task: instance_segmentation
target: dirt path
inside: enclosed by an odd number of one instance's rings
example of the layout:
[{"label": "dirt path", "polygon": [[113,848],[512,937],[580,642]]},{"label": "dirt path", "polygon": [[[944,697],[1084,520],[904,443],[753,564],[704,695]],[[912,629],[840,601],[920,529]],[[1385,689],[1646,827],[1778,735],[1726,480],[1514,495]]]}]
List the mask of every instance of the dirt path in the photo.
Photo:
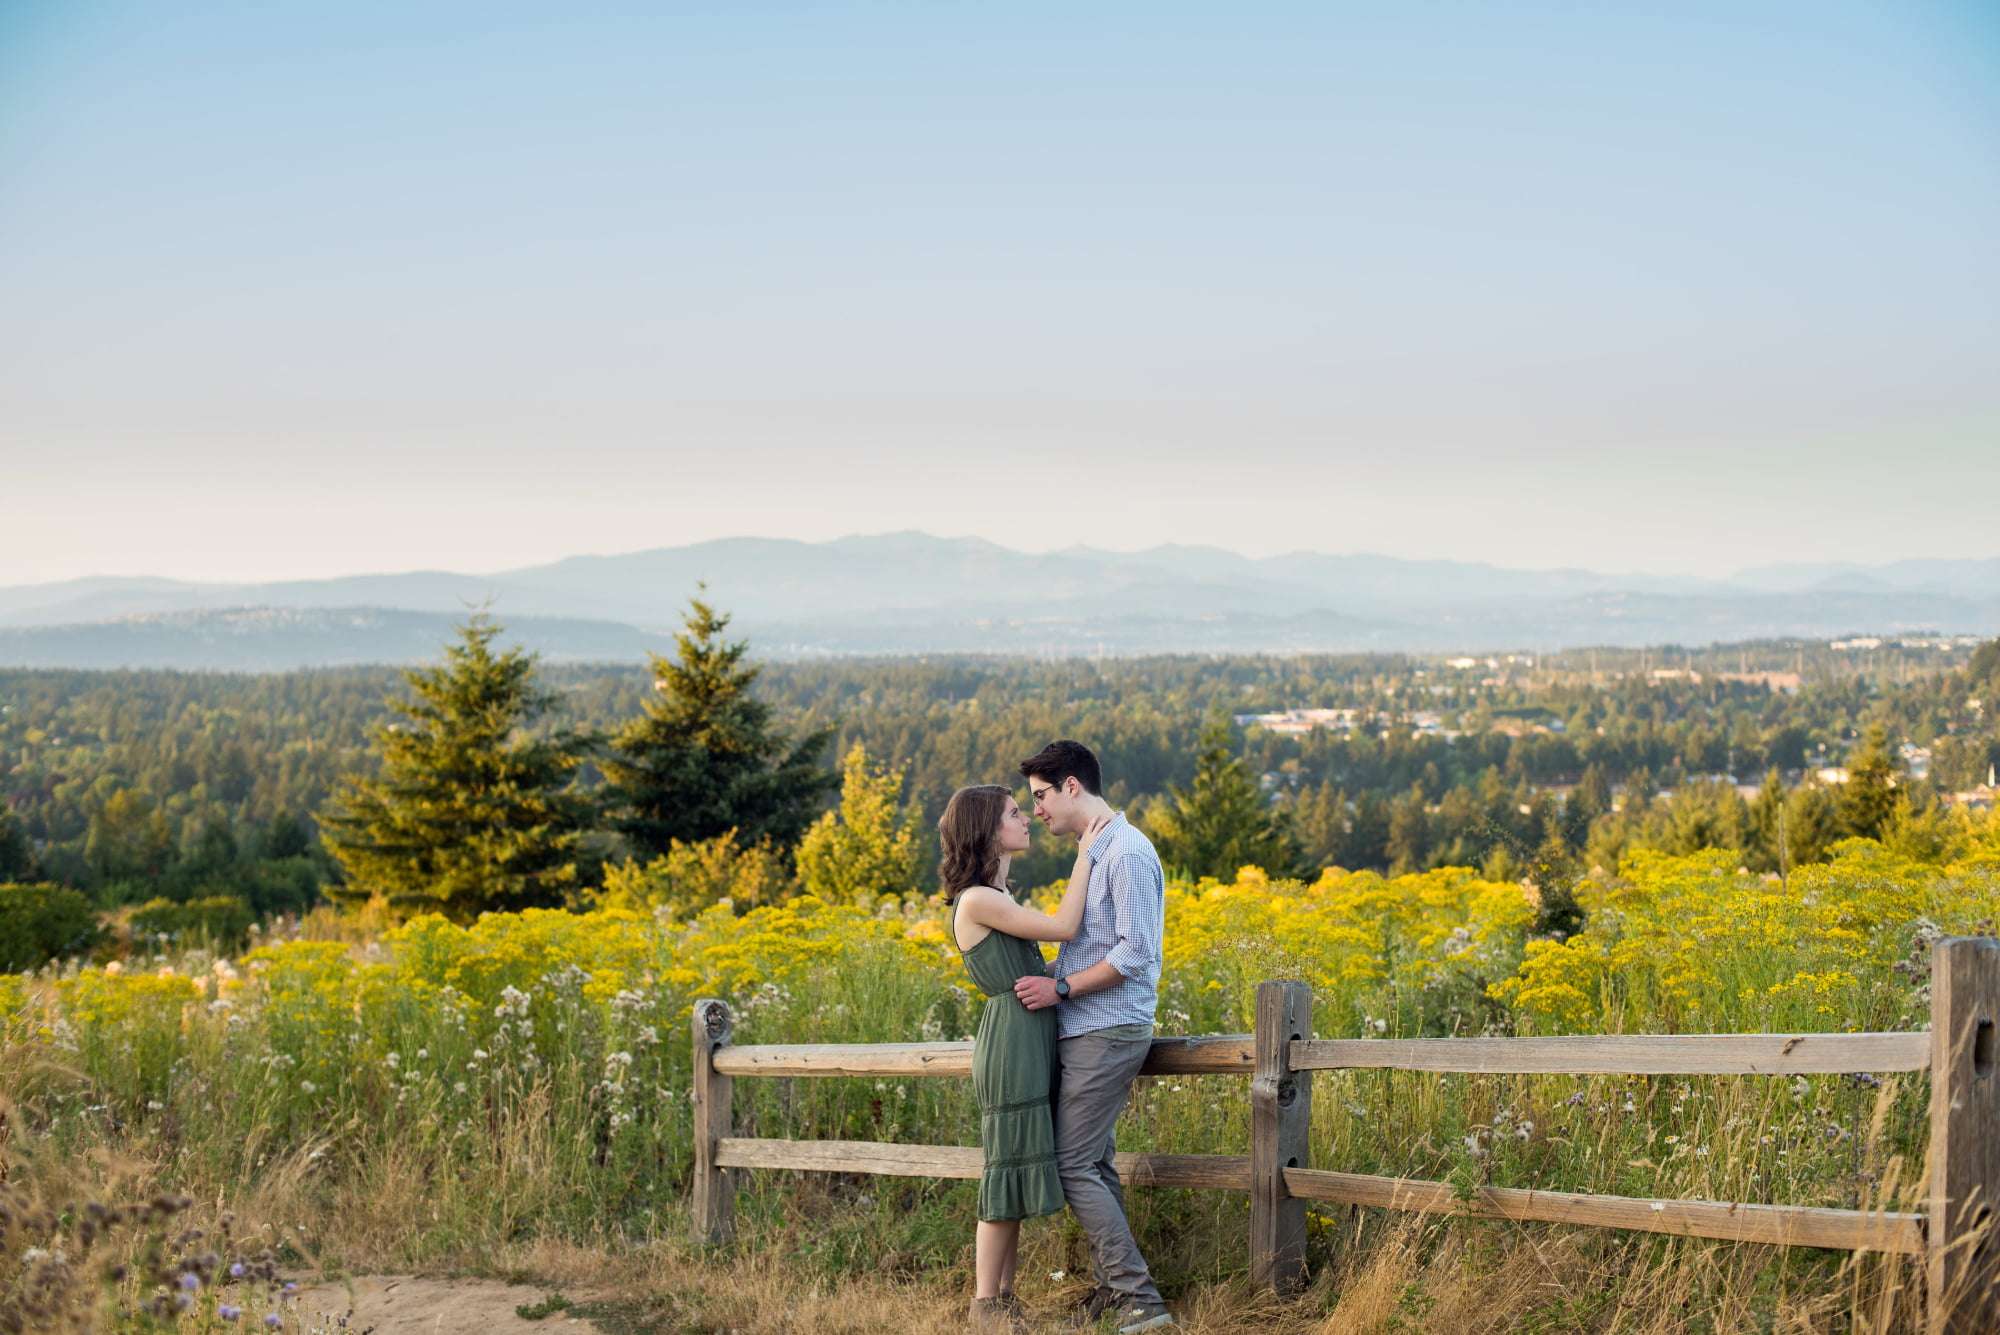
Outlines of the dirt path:
[{"label": "dirt path", "polygon": [[[306,1331],[337,1331],[337,1320],[352,1308],[346,1331],[355,1335],[372,1327],[376,1335],[598,1335],[596,1327],[561,1310],[537,1321],[517,1316],[516,1306],[538,1303],[546,1297],[547,1289],[483,1279],[436,1279],[401,1276],[365,1276],[341,1283],[322,1282],[301,1288],[296,1297],[297,1310]],[[581,1295],[564,1291],[574,1300],[581,1301]]]}]

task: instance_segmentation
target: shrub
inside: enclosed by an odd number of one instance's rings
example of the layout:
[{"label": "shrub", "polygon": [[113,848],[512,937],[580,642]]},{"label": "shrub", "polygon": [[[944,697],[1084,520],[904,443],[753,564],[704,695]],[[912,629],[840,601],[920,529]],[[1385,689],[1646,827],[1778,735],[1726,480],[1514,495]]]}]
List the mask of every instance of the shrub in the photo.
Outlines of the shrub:
[{"label": "shrub", "polygon": [[230,896],[213,896],[178,903],[162,898],[152,900],[131,913],[129,924],[134,940],[164,937],[185,947],[202,939],[218,947],[237,948],[244,944],[255,915],[247,900]]},{"label": "shrub", "polygon": [[80,892],[48,884],[0,884],[0,971],[13,972],[33,970],[53,959],[84,953],[100,940],[102,933],[89,900]]}]

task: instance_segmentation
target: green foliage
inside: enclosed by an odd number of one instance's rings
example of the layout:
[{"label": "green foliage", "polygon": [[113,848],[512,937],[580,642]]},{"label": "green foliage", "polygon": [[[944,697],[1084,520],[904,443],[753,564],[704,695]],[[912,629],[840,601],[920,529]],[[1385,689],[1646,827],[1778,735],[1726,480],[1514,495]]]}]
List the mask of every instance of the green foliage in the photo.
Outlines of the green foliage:
[{"label": "green foliage", "polygon": [[1577,895],[1583,876],[1577,858],[1557,821],[1551,817],[1547,825],[1545,837],[1528,866],[1525,878],[1535,891],[1536,915],[1531,932],[1533,936],[1561,941],[1573,935],[1585,925],[1588,917]]},{"label": "green foliage", "polygon": [[97,918],[88,900],[79,892],[50,884],[0,884],[0,974],[35,970],[51,960],[85,953],[102,938]]},{"label": "green foliage", "polygon": [[613,825],[636,851],[664,855],[676,841],[699,842],[732,830],[748,845],[768,839],[788,848],[796,842],[835,779],[817,763],[831,736],[831,729],[810,730],[794,744],[772,726],[773,707],[752,693],[762,668],[745,662],[749,642],[723,638],[730,619],[697,597],[676,640],[676,657],[649,656],[655,691],[641,715],[616,731],[603,770],[608,781],[605,797]]},{"label": "green foliage", "polygon": [[[953,789],[970,780],[1009,781],[1019,760],[1055,735],[1087,738],[1104,763],[1107,799],[1140,822],[1172,785],[1192,782],[1203,721],[1214,714],[1310,707],[1357,710],[1356,727],[1296,734],[1249,725],[1232,750],[1292,814],[1311,865],[1388,870],[1464,864],[1517,875],[1539,842],[1550,811],[1587,865],[1614,868],[1630,849],[1687,845],[1704,826],[1727,840],[1729,812],[1690,781],[1717,777],[1752,783],[1778,769],[1785,803],[1740,812],[1739,861],[1762,872],[1813,864],[1847,831],[1836,787],[1817,784],[1815,770],[1855,764],[1870,726],[1931,751],[1929,776],[1896,784],[1911,810],[1893,817],[1884,838],[1958,841],[1956,813],[1938,811],[1939,798],[1983,783],[2000,759],[1999,641],[1974,653],[1885,647],[1865,655],[1809,643],[1728,645],[1696,656],[1703,680],[1653,678],[1659,652],[1604,650],[1546,658],[1526,677],[1388,655],[1032,661],[964,656],[764,663],[750,687],[773,733],[806,738],[834,729],[833,755],[856,745],[905,773],[905,795],[932,821]],[[273,820],[294,811],[321,880],[337,874],[316,847],[315,819],[340,775],[374,773],[369,726],[396,717],[384,697],[400,680],[393,668],[365,668],[255,675],[0,670],[0,793],[34,853],[34,870],[11,875],[81,886],[105,906],[198,893],[179,868],[217,823],[228,826],[246,863],[286,858],[267,845]],[[609,730],[640,721],[667,678],[642,666],[555,665],[538,676],[565,696],[564,725]],[[110,819],[105,868],[130,879],[108,883],[84,856],[94,816],[124,790],[144,821]],[[1041,836],[1013,868],[1023,885],[1058,881],[1069,863],[1058,841]],[[579,881],[629,850],[607,832],[578,855]],[[1801,671],[1796,695],[1708,673]],[[558,720],[544,716],[527,734],[553,737]],[[1676,822],[1673,809],[1683,801],[1709,804]],[[1418,710],[1436,714],[1434,726],[1410,726]]]},{"label": "green foliage", "polygon": [[1685,854],[1709,848],[1736,848],[1742,846],[1745,809],[1743,801],[1731,784],[1721,780],[1697,779],[1685,784],[1668,807],[1665,818],[1666,830],[1661,845],[1671,852]]},{"label": "green foliage", "polygon": [[1164,864],[1189,876],[1229,878],[1242,866],[1257,866],[1277,876],[1292,875],[1303,859],[1288,811],[1273,807],[1242,760],[1232,752],[1229,722],[1219,716],[1203,731],[1193,784],[1171,786],[1167,801],[1149,812],[1148,831]]},{"label": "green foliage", "polygon": [[8,803],[0,800],[0,882],[25,880],[33,874],[35,859],[25,831]]},{"label": "green foliage", "polygon": [[216,822],[204,827],[193,847],[179,854],[153,882],[164,899],[177,903],[221,897],[244,901],[257,916],[302,912],[318,899],[323,876],[319,861],[305,851],[303,827],[287,813],[280,812],[273,822],[275,837],[265,836],[262,857],[247,855],[228,823]]},{"label": "green foliage", "polygon": [[111,904],[122,902],[136,887],[158,881],[172,863],[178,851],[172,824],[149,797],[131,788],[113,792],[91,819],[84,854],[100,886],[100,901]]},{"label": "green foliage", "polygon": [[570,1309],[575,1305],[559,1291],[549,1291],[543,1299],[532,1304],[520,1304],[516,1306],[517,1316],[524,1320],[541,1320],[556,1312]]},{"label": "green foliage", "polygon": [[1897,805],[1898,764],[1888,742],[1885,728],[1878,723],[1869,727],[1860,745],[1848,760],[1848,780],[1841,785],[1836,805],[1840,822],[1847,837],[1880,838]]},{"label": "green foliage", "polygon": [[866,749],[856,744],[843,761],[841,798],[838,810],[822,814],[801,840],[796,856],[799,879],[806,892],[826,902],[871,908],[883,898],[906,898],[916,893],[923,874],[927,841],[921,839],[919,813],[903,803],[903,776],[900,770],[871,764]]},{"label": "green foliage", "polygon": [[1316,870],[1340,865],[1348,844],[1350,815],[1348,795],[1328,781],[1318,785],[1281,794],[1279,800],[1288,814],[1300,845],[1303,865]]},{"label": "green foliage", "polygon": [[[7,1048],[11,1179],[71,1184],[90,1162],[132,1162],[199,1197],[241,1207],[276,1193],[325,1261],[377,1248],[385,1266],[437,1269],[544,1240],[660,1239],[686,1224],[686,1180],[695,1140],[686,1021],[694,997],[727,999],[742,1043],[814,1044],[959,1039],[976,1028],[979,1005],[933,906],[883,916],[802,897],[780,907],[678,920],[613,913],[493,913],[464,928],[424,917],[361,953],[345,942],[284,941],[221,968],[206,954],[0,989],[64,1036]],[[1322,1037],[1541,1032],[1771,1032],[1805,1034],[1924,1026],[1922,949],[1936,933],[1978,930],[2000,905],[1994,869],[1921,867],[1857,840],[1781,888],[1716,850],[1680,859],[1650,852],[1582,885],[1593,919],[1567,941],[1540,939],[1521,887],[1440,869],[1392,881],[1368,872],[1324,877],[1314,886],[1251,875],[1226,885],[1171,882],[1160,1016],[1165,1034],[1243,1033],[1260,979],[1307,978]],[[1889,1176],[1923,1154],[1927,1079],[1626,1077],[1352,1072],[1316,1076],[1309,1161],[1334,1171],[1637,1196],[1921,1211],[1923,1175]],[[869,1267],[894,1245],[901,1267],[958,1267],[973,1226],[969,1184],[825,1183],[770,1174],[748,1184],[738,1200],[744,1251],[777,1241],[792,1265]],[[964,1145],[978,1123],[969,1080],[737,1080],[734,1118],[743,1135]],[[1140,1081],[1120,1127],[1121,1149],[1160,1153],[1241,1153],[1252,1137],[1241,1075]],[[1218,1192],[1138,1192],[1131,1200],[1134,1229],[1168,1285],[1240,1270],[1245,1244],[1242,1198]],[[1695,1264],[1773,1265],[1772,1280],[1807,1294],[1844,1293],[1846,1254],[1702,1246],[1679,1252]],[[1346,1227],[1315,1233],[1317,1265],[1357,1245]],[[1065,1263],[1061,1229],[1038,1229],[1052,1268]],[[1477,1243],[1486,1225],[1443,1220],[1448,1236]],[[1688,1290],[1670,1291],[1671,1329]]]},{"label": "green foliage", "polygon": [[642,912],[664,911],[673,918],[686,920],[725,900],[739,913],[781,900],[794,888],[785,856],[767,841],[744,848],[733,829],[711,839],[685,843],[673,840],[667,852],[642,865],[634,859],[606,866],[603,886],[590,897],[596,908]]},{"label": "green foliage", "polygon": [[536,683],[536,657],[517,648],[496,653],[492,642],[502,629],[481,613],[471,618],[441,665],[403,674],[414,698],[394,705],[404,721],[379,727],[372,735],[380,756],[380,777],[352,776],[325,821],[332,850],[348,873],[348,884],[332,893],[349,905],[378,899],[394,914],[436,912],[466,922],[482,911],[560,905],[575,883],[575,850],[588,818],[588,803],[571,786],[582,759],[582,740],[568,733],[540,739],[525,732],[559,700]]},{"label": "green foliage", "polygon": [[185,949],[201,944],[230,950],[239,949],[247,939],[248,932],[257,915],[247,900],[229,896],[213,896],[179,902],[160,897],[132,911],[127,921],[135,943],[171,943]]}]

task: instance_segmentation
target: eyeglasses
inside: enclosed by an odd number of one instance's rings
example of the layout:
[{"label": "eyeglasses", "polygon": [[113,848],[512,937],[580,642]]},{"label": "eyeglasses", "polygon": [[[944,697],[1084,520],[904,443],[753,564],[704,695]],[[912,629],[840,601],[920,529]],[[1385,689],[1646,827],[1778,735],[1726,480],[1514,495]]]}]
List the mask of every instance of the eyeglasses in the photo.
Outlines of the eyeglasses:
[{"label": "eyeglasses", "polygon": [[1048,786],[1038,790],[1030,787],[1031,799],[1038,805],[1050,794],[1061,790],[1055,786]]}]

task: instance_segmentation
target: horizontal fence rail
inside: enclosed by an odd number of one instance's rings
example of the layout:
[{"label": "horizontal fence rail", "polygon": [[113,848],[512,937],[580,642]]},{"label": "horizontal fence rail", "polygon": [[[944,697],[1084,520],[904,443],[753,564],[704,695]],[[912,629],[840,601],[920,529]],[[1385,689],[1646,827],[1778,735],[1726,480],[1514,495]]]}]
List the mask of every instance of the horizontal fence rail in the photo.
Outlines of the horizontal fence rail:
[{"label": "horizontal fence rail", "polygon": [[[809,1045],[744,1045],[718,1049],[713,1058],[715,1072],[732,1076],[838,1077],[843,1076],[904,1077],[972,1075],[972,1043],[968,1041],[901,1044]],[[1225,1035],[1188,1038],[1156,1038],[1141,1074],[1155,1075],[1251,1073],[1254,1053],[1253,1035]]]},{"label": "horizontal fence rail", "polygon": [[[1805,1035],[1695,1035],[1573,1036],[1538,1038],[1304,1040],[1290,1044],[1290,1070],[1371,1069],[1474,1074],[1783,1075],[1899,1072],[1929,1070],[1932,1044],[1928,1031]],[[809,1045],[742,1045],[716,1051],[714,1071],[731,1076],[875,1077],[970,1076],[973,1067],[970,1041],[901,1044]],[[1142,1075],[1252,1074],[1254,1043],[1251,1034],[1155,1039]]]},{"label": "horizontal fence rail", "polygon": [[[949,1179],[978,1179],[984,1158],[979,1147],[934,1146],[852,1141],[801,1141],[755,1138],[731,1138],[719,1142],[716,1162],[724,1167],[850,1172]],[[1123,1182],[1128,1185],[1249,1191],[1250,1185],[1250,1156],[1119,1153],[1113,1160]]]},{"label": "horizontal fence rail", "polygon": [[[1946,937],[1933,948],[1932,1029],[1915,1033],[1574,1036],[1523,1038],[1321,1040],[1310,1038],[1310,990],[1301,982],[1266,982],[1257,988],[1257,1033],[1155,1040],[1141,1073],[1156,1075],[1241,1074],[1249,1076],[1253,1151],[1248,1155],[1118,1154],[1115,1165],[1127,1185],[1244,1191],[1251,1195],[1251,1274],[1281,1291],[1303,1281],[1305,1203],[1323,1201],[1396,1210],[1622,1229],[1734,1241],[1922,1256],[1929,1335],[2000,1331],[2000,1246],[1989,1245],[2000,1185],[2000,939]],[[1463,1191],[1452,1184],[1321,1170],[1306,1164],[1312,1071],[1391,1070],[1470,1074],[1661,1075],[1790,1075],[1931,1071],[1930,1205],[1924,1215],[1784,1205],[1655,1199],[1482,1186]],[[717,1243],[732,1235],[735,1174],[748,1170],[823,1171],[953,1179],[979,1178],[983,1157],[979,1147],[748,1138],[731,1134],[734,1077],[966,1077],[972,1073],[972,1043],[733,1046],[728,1006],[706,999],[694,1007],[696,1156],[693,1201],[697,1234]]]},{"label": "horizontal fence rail", "polygon": [[1461,1199],[1451,1184],[1290,1168],[1284,1174],[1292,1193],[1302,1198],[1429,1213],[1462,1213],[1482,1217],[1608,1227],[1737,1241],[1909,1254],[1922,1253],[1923,1216],[1804,1207],[1647,1199],[1605,1195],[1484,1187],[1474,1188],[1470,1199]]},{"label": "horizontal fence rail", "polygon": [[1293,1070],[1380,1069],[1478,1074],[1781,1075],[1916,1071],[1930,1068],[1931,1042],[1929,1033],[1894,1032],[1802,1035],[1656,1035],[1394,1040],[1309,1040],[1291,1044],[1290,1062]]}]

